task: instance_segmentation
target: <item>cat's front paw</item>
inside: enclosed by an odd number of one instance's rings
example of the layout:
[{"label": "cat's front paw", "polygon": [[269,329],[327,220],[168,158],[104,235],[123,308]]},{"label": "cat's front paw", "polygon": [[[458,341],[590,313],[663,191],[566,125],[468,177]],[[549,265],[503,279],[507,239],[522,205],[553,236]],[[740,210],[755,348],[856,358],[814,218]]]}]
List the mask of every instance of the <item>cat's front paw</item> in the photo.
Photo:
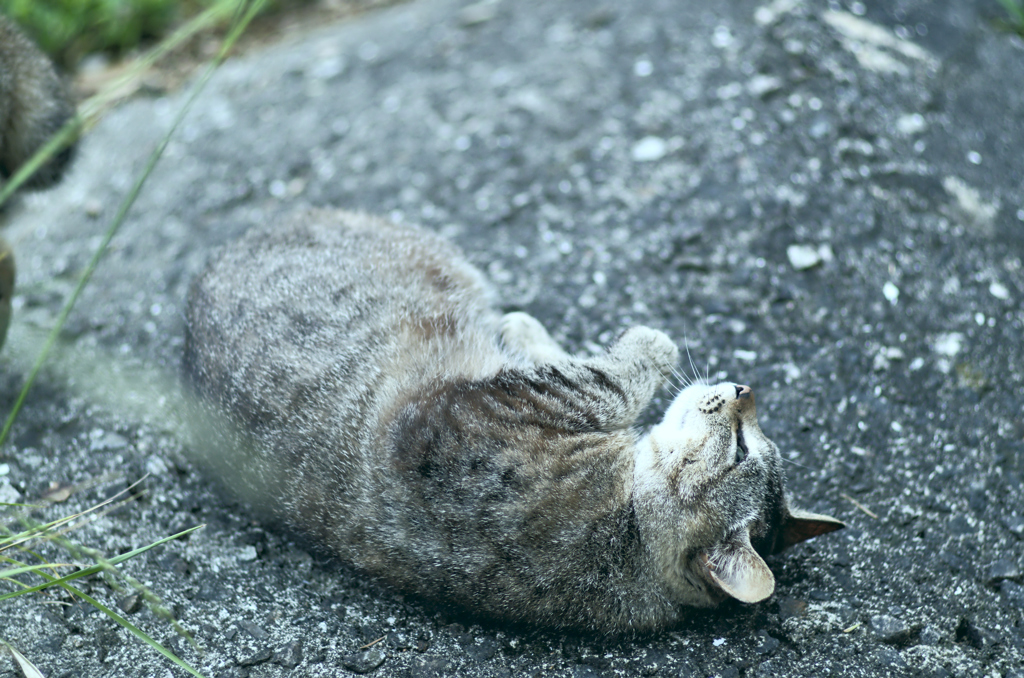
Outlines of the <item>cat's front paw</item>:
[{"label": "cat's front paw", "polygon": [[621,358],[638,360],[651,363],[660,374],[665,375],[670,374],[677,364],[679,357],[679,350],[675,343],[663,332],[643,326],[637,326],[628,330],[611,349],[612,353]]}]

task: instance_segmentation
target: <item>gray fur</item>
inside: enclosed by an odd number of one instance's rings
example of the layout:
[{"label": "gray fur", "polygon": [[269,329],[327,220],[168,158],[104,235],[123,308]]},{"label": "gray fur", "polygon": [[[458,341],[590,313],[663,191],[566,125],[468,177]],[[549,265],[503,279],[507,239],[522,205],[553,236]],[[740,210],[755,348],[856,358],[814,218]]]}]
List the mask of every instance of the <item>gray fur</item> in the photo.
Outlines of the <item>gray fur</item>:
[{"label": "gray fur", "polygon": [[[75,112],[64,80],[58,75],[49,59],[7,18],[0,14],[0,177],[9,178],[64,125]],[[31,188],[41,188],[56,182],[72,155],[71,149],[67,148],[56,154],[36,172],[26,185]]]},{"label": "gray fur", "polygon": [[[580,360],[565,353],[532,316],[496,313],[486,280],[452,245],[427,231],[342,211],[307,211],[271,228],[254,230],[224,251],[193,284],[188,307],[184,373],[211,412],[228,418],[219,453],[225,468],[241,468],[253,504],[265,506],[367,572],[405,591],[489,618],[605,633],[656,630],[679,620],[685,606],[711,606],[728,596],[757,601],[770,595],[775,583],[759,555],[780,550],[791,515],[785,500],[778,451],[757,427],[752,394],[733,384],[693,385],[679,394],[661,423],[643,436],[631,426],[674,367],[679,350],[664,333],[640,326],[627,331],[601,356]],[[739,425],[746,446],[737,464]]]}]

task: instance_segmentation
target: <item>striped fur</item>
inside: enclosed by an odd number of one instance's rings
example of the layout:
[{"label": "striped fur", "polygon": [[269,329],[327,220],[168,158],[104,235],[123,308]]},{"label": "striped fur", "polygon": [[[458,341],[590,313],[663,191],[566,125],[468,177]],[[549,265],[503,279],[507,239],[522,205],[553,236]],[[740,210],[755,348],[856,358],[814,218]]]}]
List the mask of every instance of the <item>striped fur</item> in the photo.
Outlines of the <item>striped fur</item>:
[{"label": "striped fur", "polygon": [[692,386],[678,395],[662,423],[642,437],[632,424],[678,361],[678,349],[663,333],[643,327],[630,329],[602,355],[584,360],[565,354],[534,319],[524,314],[498,315],[484,278],[452,245],[426,231],[341,211],[306,211],[277,226],[252,232],[221,253],[193,285],[188,308],[184,373],[212,417],[226,417],[215,436],[221,468],[237,472],[228,482],[249,489],[248,498],[313,536],[347,561],[402,590],[491,619],[605,633],[640,632],[662,628],[679,618],[685,606],[711,606],[728,595],[759,600],[771,593],[756,549],[772,553],[788,515],[777,451],[758,429],[752,397],[733,384]]}]

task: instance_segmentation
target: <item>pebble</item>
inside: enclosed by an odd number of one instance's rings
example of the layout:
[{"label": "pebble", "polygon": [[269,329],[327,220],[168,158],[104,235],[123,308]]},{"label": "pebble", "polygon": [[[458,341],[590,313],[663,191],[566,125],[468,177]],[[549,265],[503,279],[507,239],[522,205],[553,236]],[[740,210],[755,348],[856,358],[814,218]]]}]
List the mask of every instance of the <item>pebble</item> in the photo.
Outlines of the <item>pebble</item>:
[{"label": "pebble", "polygon": [[1000,585],[1000,591],[1008,603],[1024,611],[1024,587],[1017,583],[1009,580],[1003,580]]},{"label": "pebble", "polygon": [[141,595],[137,593],[132,593],[121,598],[118,602],[118,607],[126,614],[132,614],[138,611],[141,606]]},{"label": "pebble", "polygon": [[268,640],[270,636],[269,633],[254,623],[247,621],[239,621],[239,627],[246,631],[251,636],[256,640],[260,641],[264,641]]},{"label": "pebble", "polygon": [[752,77],[747,83],[747,90],[752,96],[762,97],[770,93],[777,91],[782,88],[783,83],[781,79],[777,77],[763,74],[759,74]]},{"label": "pebble", "polygon": [[12,486],[8,480],[4,479],[0,484],[0,504],[7,503],[11,504],[20,503],[22,496],[20,492]]},{"label": "pebble", "polygon": [[654,136],[647,136],[638,141],[633,147],[631,151],[631,156],[634,161],[639,162],[650,162],[659,160],[665,156],[667,152],[667,144],[664,139]]},{"label": "pebble", "polygon": [[766,630],[761,630],[756,635],[759,641],[759,643],[755,650],[758,654],[766,655],[774,653],[780,647],[780,641],[770,635]]},{"label": "pebble", "polygon": [[1011,533],[1020,538],[1024,536],[1024,516],[1013,515],[1003,519],[1004,523]]},{"label": "pebble", "polygon": [[919,638],[919,642],[923,645],[931,646],[938,645],[942,638],[942,634],[935,626],[927,625],[920,631]]},{"label": "pebble", "polygon": [[903,644],[909,639],[910,633],[910,629],[905,622],[889,615],[875,615],[870,618],[869,625],[873,632],[884,642],[890,644]]},{"label": "pebble", "polygon": [[364,674],[371,672],[380,666],[386,660],[386,655],[383,650],[376,646],[366,650],[347,655],[341,661],[343,667],[355,673]]},{"label": "pebble", "polygon": [[287,669],[294,669],[303,661],[302,640],[295,640],[280,648],[273,655],[272,662],[281,666]]},{"label": "pebble", "polygon": [[826,244],[818,246],[807,245],[803,244],[795,244],[787,247],[786,253],[791,266],[797,271],[809,269],[832,260],[834,255],[830,245]]},{"label": "pebble", "polygon": [[910,136],[921,132],[925,130],[927,126],[924,118],[919,112],[900,116],[896,121],[895,126],[898,133],[904,136]]},{"label": "pebble", "polygon": [[937,336],[932,344],[933,351],[943,356],[952,357],[956,356],[961,350],[963,341],[963,335],[958,332],[949,332]]},{"label": "pebble", "polygon": [[389,646],[397,650],[407,650],[412,648],[413,644],[407,634],[397,631],[393,631],[386,634],[386,640]]},{"label": "pebble", "polygon": [[498,642],[491,638],[486,637],[474,644],[467,645],[464,649],[467,655],[478,662],[485,662],[493,658],[497,652],[498,648]]},{"label": "pebble", "polygon": [[263,647],[248,655],[238,660],[238,664],[243,667],[252,666],[269,661],[273,656],[272,652],[269,648]]},{"label": "pebble", "polygon": [[1009,579],[1015,580],[1021,578],[1022,574],[1021,568],[1014,561],[1007,559],[1001,559],[992,563],[988,569],[988,575],[986,583],[990,586]]}]

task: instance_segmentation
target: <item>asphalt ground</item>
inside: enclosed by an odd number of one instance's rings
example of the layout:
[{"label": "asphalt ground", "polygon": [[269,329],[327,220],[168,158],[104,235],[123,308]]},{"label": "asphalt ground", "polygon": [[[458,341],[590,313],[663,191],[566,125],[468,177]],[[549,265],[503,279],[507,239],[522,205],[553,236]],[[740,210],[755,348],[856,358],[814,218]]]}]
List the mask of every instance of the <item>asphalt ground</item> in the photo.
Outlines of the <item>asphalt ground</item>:
[{"label": "asphalt ground", "polygon": [[[0,501],[60,500],[34,516],[50,519],[92,506],[148,473],[135,498],[68,536],[111,557],[199,523],[207,527],[118,566],[142,582],[197,640],[199,653],[133,593],[96,578],[77,582],[209,676],[677,676],[1022,676],[1024,663],[1024,339],[1024,41],[995,27],[997,2],[692,2],[646,0],[627,3],[417,0],[230,61],[214,78],[173,140],[72,315],[0,455]],[[726,604],[654,637],[608,641],[486,625],[397,596],[283,530],[260,524],[208,474],[183,431],[177,386],[187,286],[218,246],[301,205],[334,205],[422,223],[455,240],[496,284],[507,309],[528,310],[572,351],[595,351],[633,323],[658,327],[689,348],[699,372],[755,387],[762,428],[783,450],[794,504],[844,519],[850,527],[769,559],[778,583],[774,597],[758,605]],[[109,115],[86,139],[70,176],[55,191],[25,196],[4,227],[20,266],[14,321],[0,364],[0,411],[10,409],[38,350],[121,200],[186,98],[185,93],[134,100]],[[88,604],[51,592],[0,602],[0,634],[51,676],[185,676]],[[41,544],[51,561],[89,561]],[[0,658],[0,678],[19,675],[10,659]],[[672,394],[665,392],[644,420],[649,425]]]}]

